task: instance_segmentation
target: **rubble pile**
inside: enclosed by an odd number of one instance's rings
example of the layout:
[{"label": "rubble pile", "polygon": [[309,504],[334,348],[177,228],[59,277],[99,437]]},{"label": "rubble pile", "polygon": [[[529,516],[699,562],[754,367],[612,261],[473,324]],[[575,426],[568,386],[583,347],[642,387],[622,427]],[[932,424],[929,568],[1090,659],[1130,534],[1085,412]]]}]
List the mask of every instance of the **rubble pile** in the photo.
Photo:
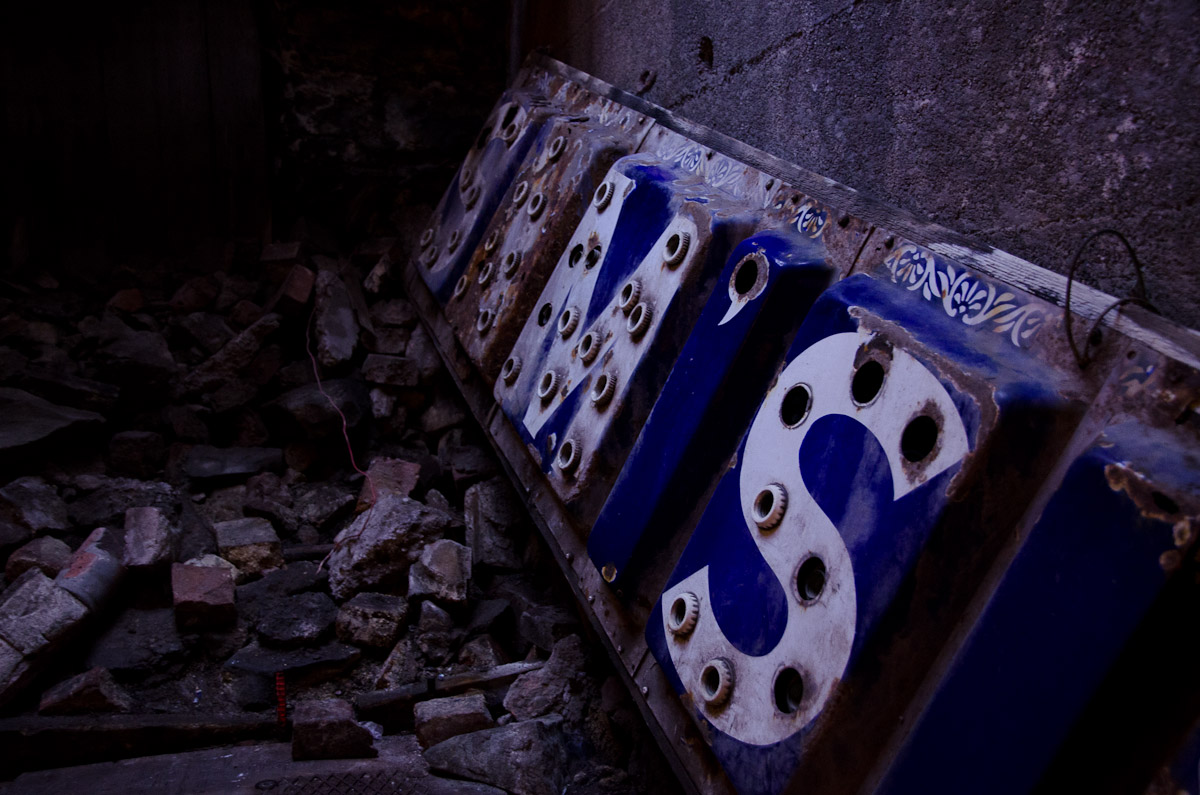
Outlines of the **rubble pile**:
[{"label": "rubble pile", "polygon": [[[300,244],[273,244],[250,258],[233,254],[214,271],[174,273],[100,292],[42,279],[0,290],[0,636],[0,724],[100,716],[117,726],[187,715],[218,726],[264,726],[291,737],[294,759],[370,757],[383,734],[414,734],[430,772],[444,777],[446,792],[581,793],[672,792],[677,787],[609,662],[582,622],[523,507],[461,401],[417,317],[390,277],[392,240],[365,245],[346,259],[307,254]],[[10,759],[1,774],[7,779],[37,761]]]}]

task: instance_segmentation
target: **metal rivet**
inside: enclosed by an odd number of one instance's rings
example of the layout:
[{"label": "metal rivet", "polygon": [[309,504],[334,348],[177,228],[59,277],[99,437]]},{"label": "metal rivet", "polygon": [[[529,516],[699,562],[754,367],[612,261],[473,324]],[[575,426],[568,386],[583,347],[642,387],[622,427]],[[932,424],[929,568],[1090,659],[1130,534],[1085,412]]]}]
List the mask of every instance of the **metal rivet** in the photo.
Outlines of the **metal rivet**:
[{"label": "metal rivet", "polygon": [[436,233],[432,227],[424,230],[419,239],[419,244],[421,249],[426,249],[433,242]]},{"label": "metal rivet", "polygon": [[778,483],[770,483],[757,494],[751,507],[752,517],[762,531],[769,531],[777,527],[782,519],[787,507],[787,493],[785,487]]},{"label": "metal rivet", "polygon": [[597,210],[602,212],[607,207],[611,201],[614,188],[613,183],[606,181],[599,186],[596,191],[593,198],[593,203]]},{"label": "metal rivet", "polygon": [[517,184],[513,194],[512,203],[514,207],[520,207],[524,202],[528,196],[529,192],[529,186],[527,182],[523,180]]},{"label": "metal rivet", "polygon": [[583,336],[579,344],[579,351],[580,357],[584,364],[589,364],[595,360],[599,352],[600,343],[598,337],[595,332],[590,331]]},{"label": "metal rivet", "polygon": [[564,339],[568,338],[578,325],[580,313],[578,307],[569,307],[561,313],[558,322],[557,327],[560,334]]},{"label": "metal rivet", "polygon": [[496,248],[500,239],[500,234],[499,230],[493,230],[486,239],[484,243],[484,249],[486,253],[492,253]]},{"label": "metal rivet", "polygon": [[510,144],[516,139],[520,131],[520,128],[515,121],[504,128],[501,134],[501,138],[506,142]]},{"label": "metal rivet", "polygon": [[640,298],[642,290],[642,284],[640,280],[636,279],[632,279],[624,285],[618,299],[619,308],[628,315],[637,304]]},{"label": "metal rivet", "polygon": [[615,374],[604,372],[597,377],[592,386],[590,393],[590,398],[593,404],[598,408],[602,408],[608,404],[612,399],[614,394],[617,380]]},{"label": "metal rivet", "polygon": [[480,189],[478,185],[473,185],[464,193],[464,205],[468,210],[473,208],[477,201],[480,195]]},{"label": "metal rivet", "polygon": [[649,304],[640,301],[631,311],[627,323],[627,329],[632,337],[636,340],[643,336],[649,327],[652,319],[652,310]]},{"label": "metal rivet", "polygon": [[469,280],[466,274],[463,274],[456,283],[453,291],[453,295],[456,299],[460,297],[467,291],[469,284]]},{"label": "metal rivet", "polygon": [[463,167],[460,173],[460,190],[465,191],[472,183],[474,176],[474,172],[472,168],[468,167]]},{"label": "metal rivet", "polygon": [[494,271],[494,265],[490,262],[486,262],[480,270],[478,278],[478,283],[482,286],[486,286],[490,281]]},{"label": "metal rivet", "polygon": [[535,220],[539,217],[546,204],[546,199],[544,193],[537,192],[530,200],[527,210],[530,219]]},{"label": "metal rivet", "polygon": [[648,686],[642,686],[640,691],[643,696],[649,695],[648,694],[649,690]]},{"label": "metal rivet", "polygon": [[503,273],[506,278],[512,278],[516,273],[520,265],[521,259],[521,253],[517,251],[511,251],[507,253],[502,261],[502,267]]},{"label": "metal rivet", "polygon": [[565,555],[567,562],[572,562],[574,558],[574,554],[571,552],[566,552]]},{"label": "metal rivet", "polygon": [[447,250],[452,253],[457,247],[461,239],[461,233],[458,229],[452,231],[447,244]]},{"label": "metal rivet", "polygon": [[670,267],[674,267],[681,263],[687,254],[690,244],[690,234],[686,232],[676,232],[669,237],[664,247],[663,254],[664,262]]},{"label": "metal rivet", "polygon": [[522,362],[521,357],[513,355],[509,357],[505,362],[501,370],[501,376],[505,383],[512,384],[515,380],[520,371]]},{"label": "metal rivet", "polygon": [[709,707],[718,707],[724,704],[730,697],[734,684],[734,671],[729,661],[724,658],[714,658],[705,665],[700,674],[698,685],[700,694]]},{"label": "metal rivet", "polygon": [[578,441],[573,438],[567,438],[559,449],[555,464],[561,472],[566,473],[572,472],[578,467],[581,457]]},{"label": "metal rivet", "polygon": [[699,600],[695,593],[689,592],[683,592],[673,600],[667,616],[668,629],[677,637],[684,637],[690,634],[697,624],[699,615]]},{"label": "metal rivet", "polygon": [[565,137],[560,135],[553,139],[550,144],[548,149],[547,156],[549,161],[556,161],[561,155],[565,149],[566,145],[566,141]]},{"label": "metal rivet", "polygon": [[485,335],[492,325],[493,317],[492,312],[488,309],[481,309],[477,317],[476,327],[481,335]]},{"label": "metal rivet", "polygon": [[559,374],[553,370],[547,370],[543,374],[538,384],[537,391],[538,398],[547,403],[554,395],[559,382]]}]

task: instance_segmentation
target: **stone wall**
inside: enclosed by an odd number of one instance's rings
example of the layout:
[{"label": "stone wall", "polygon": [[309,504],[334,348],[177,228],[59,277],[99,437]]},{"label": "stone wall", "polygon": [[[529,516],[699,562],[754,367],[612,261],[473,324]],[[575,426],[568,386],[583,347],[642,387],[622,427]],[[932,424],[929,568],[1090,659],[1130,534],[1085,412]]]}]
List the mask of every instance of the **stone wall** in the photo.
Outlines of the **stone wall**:
[{"label": "stone wall", "polygon": [[[1065,272],[1079,244],[1093,230],[1110,226],[1128,234],[1144,261],[1149,295],[1167,316],[1193,327],[1200,326],[1200,270],[1190,254],[1200,229],[1195,206],[1200,193],[1200,101],[1200,6],[1187,0],[1123,4],[1025,0],[1004,4],[968,0],[936,3],[769,0],[735,6],[710,0],[636,0],[608,2],[530,0],[527,44],[684,116],[863,192],[1050,269]],[[1097,245],[1085,280],[1115,295],[1125,295],[1132,279],[1117,246]]]}]

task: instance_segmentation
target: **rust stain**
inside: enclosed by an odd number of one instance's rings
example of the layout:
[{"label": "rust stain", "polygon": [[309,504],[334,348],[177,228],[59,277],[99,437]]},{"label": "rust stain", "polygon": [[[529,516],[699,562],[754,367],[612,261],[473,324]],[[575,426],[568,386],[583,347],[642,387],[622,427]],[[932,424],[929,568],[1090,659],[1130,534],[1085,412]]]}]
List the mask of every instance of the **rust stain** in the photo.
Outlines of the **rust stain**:
[{"label": "rust stain", "polygon": [[79,550],[72,558],[68,569],[62,573],[63,578],[70,579],[79,576],[89,569],[98,556],[89,549],[84,548]]},{"label": "rust stain", "polygon": [[944,436],[942,432],[946,424],[945,417],[934,400],[928,400],[906,422],[906,429],[908,424],[920,417],[928,417],[934,421],[937,429],[937,434],[934,444],[926,455],[915,461],[911,461],[901,454],[901,466],[910,483],[915,483],[920,479],[929,463],[935,459],[942,448]]},{"label": "rust stain", "polygon": [[1109,486],[1113,491],[1125,492],[1137,507],[1140,513],[1145,517],[1162,521],[1173,521],[1179,512],[1177,507],[1173,510],[1168,510],[1171,504],[1164,505],[1164,496],[1143,476],[1131,468],[1121,464],[1114,463],[1105,466],[1105,475]]},{"label": "rust stain", "polygon": [[1191,517],[1186,517],[1174,524],[1173,531],[1173,540],[1177,548],[1184,549],[1190,546],[1196,538],[1196,528]]},{"label": "rust stain", "polygon": [[1159,561],[1159,565],[1165,572],[1170,573],[1175,571],[1181,566],[1182,560],[1182,554],[1177,550],[1169,550],[1160,554]]}]

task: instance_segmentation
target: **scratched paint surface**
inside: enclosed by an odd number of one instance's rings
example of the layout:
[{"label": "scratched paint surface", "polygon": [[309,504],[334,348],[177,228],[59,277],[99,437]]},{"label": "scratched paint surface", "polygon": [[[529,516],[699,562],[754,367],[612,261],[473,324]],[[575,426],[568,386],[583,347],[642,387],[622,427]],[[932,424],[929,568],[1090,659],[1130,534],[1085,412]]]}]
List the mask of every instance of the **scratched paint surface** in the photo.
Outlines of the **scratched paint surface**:
[{"label": "scratched paint surface", "polygon": [[818,228],[804,235],[793,226],[784,230],[761,232],[738,244],[717,280],[717,286],[676,361],[627,462],[622,469],[588,539],[589,555],[598,568],[609,571],[614,586],[628,583],[632,565],[655,559],[644,547],[667,543],[659,532],[670,529],[681,505],[705,490],[734,449],[756,406],[757,396],[766,389],[797,320],[834,277]]},{"label": "scratched paint surface", "polygon": [[574,117],[547,124],[529,149],[521,169],[512,182],[464,273],[459,277],[445,312],[466,352],[490,384],[494,382],[548,277],[565,252],[566,244],[587,209],[589,201],[613,162],[634,149],[641,131],[626,132],[618,126],[606,127],[588,117]]},{"label": "scratched paint surface", "polygon": [[[1064,353],[1060,308],[967,268],[973,252],[956,245],[916,245],[686,135],[551,70],[532,67],[500,101],[439,206],[412,263],[521,443],[542,480],[565,509],[550,532],[586,538],[587,556],[572,571],[596,598],[594,610],[623,660],[642,660],[628,632],[643,633],[653,658],[636,676],[658,667],[679,697],[667,711],[685,709],[738,792],[773,795],[788,786],[823,791],[1022,791],[1093,766],[1086,723],[1103,724],[1114,677],[1157,678],[1129,649],[1150,618],[1162,621],[1164,593],[1195,574],[1196,418],[1198,381],[1167,362],[1125,353],[1111,334],[1099,367],[1081,374]],[[1179,789],[1195,786],[1197,732],[1143,739]],[[1075,429],[1102,409],[1112,413],[1099,437]],[[678,754],[707,758],[702,743],[671,737]],[[1096,391],[1115,362],[1120,394]],[[684,767],[704,787],[706,763]],[[1041,489],[1046,511],[1024,513]],[[1022,546],[1004,546],[1029,527]]]},{"label": "scratched paint surface", "polygon": [[[968,330],[889,280],[856,275],[829,288],[805,317],[784,366],[764,398],[732,467],[717,487],[646,628],[650,647],[679,692],[697,705],[696,717],[711,728],[712,748],[742,792],[777,793],[800,758],[805,739],[842,681],[855,675],[855,661],[896,599],[948,506],[948,490],[967,457],[1012,415],[1050,418],[1073,411],[1041,380],[1041,368],[1007,339]],[[704,679],[708,664],[718,658],[728,663],[735,684],[726,703],[707,704]],[[698,604],[694,628],[685,635],[672,630],[672,609],[693,596]],[[970,386],[981,370],[1006,387],[999,393]],[[778,525],[765,528],[762,516],[783,503]]]},{"label": "scratched paint surface", "polygon": [[599,189],[551,275],[496,382],[495,397],[528,444],[552,486],[585,528],[590,526],[678,352],[707,299],[732,244],[753,230],[753,215],[695,178],[684,175],[653,158],[632,156],[617,161]]},{"label": "scratched paint surface", "polygon": [[[879,792],[960,792],[1001,793],[1030,791],[1040,783],[1087,709],[1118,720],[1118,704],[1107,700],[1102,688],[1107,679],[1159,678],[1166,659],[1155,659],[1150,640],[1164,633],[1154,622],[1172,624],[1173,604],[1196,603],[1195,554],[1200,512],[1200,434],[1188,418],[1200,377],[1159,358],[1132,351],[1114,373],[1094,412],[1115,414],[1110,424],[1074,457],[1048,502],[929,697],[917,709],[913,726],[881,780]],[[1175,765],[1178,786],[1195,781],[1197,756],[1185,747]],[[1185,698],[1186,679],[1169,700]],[[1171,666],[1195,664],[1180,656]],[[1132,742],[1123,752],[1133,756]]]},{"label": "scratched paint surface", "polygon": [[415,258],[418,271],[434,296],[444,305],[478,245],[483,232],[526,154],[542,133],[545,124],[557,114],[543,97],[523,91],[512,91],[503,95],[482,128],[474,144],[439,203],[427,228],[420,238]]}]

